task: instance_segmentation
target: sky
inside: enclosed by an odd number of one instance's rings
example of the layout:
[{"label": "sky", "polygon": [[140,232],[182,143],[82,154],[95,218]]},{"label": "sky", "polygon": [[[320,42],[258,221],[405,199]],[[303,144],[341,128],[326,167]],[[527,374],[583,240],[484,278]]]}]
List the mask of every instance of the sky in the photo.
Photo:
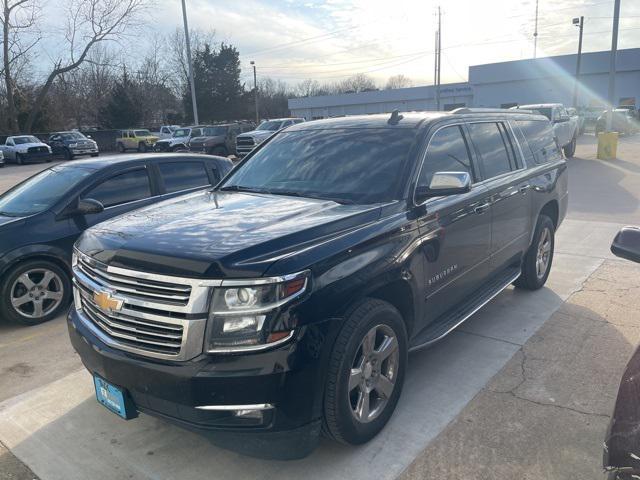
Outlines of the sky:
[{"label": "sky", "polygon": [[[533,57],[533,37],[536,0],[190,0],[186,0],[190,28],[215,32],[215,40],[228,42],[237,47],[241,56],[244,82],[252,82],[251,59],[256,62],[258,75],[286,81],[293,84],[308,78],[330,82],[339,81],[357,73],[370,74],[381,86],[391,75],[402,74],[410,78],[415,86],[433,84],[434,46],[437,7],[442,9],[442,83],[466,81],[468,66]],[[585,52],[610,49],[613,0],[539,0],[538,57],[577,52],[578,28],[572,25],[572,18],[585,15],[585,26],[583,48]],[[182,27],[181,0],[156,0],[145,33],[135,40],[172,31]],[[640,0],[622,0],[619,48],[640,47]]]}]

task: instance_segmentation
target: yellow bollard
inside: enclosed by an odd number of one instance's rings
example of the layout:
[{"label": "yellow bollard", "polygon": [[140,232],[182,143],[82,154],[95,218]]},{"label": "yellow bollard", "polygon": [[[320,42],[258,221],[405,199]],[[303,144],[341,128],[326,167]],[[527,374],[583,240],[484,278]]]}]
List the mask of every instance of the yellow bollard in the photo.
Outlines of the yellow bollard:
[{"label": "yellow bollard", "polygon": [[602,132],[598,134],[598,139],[597,158],[604,160],[611,160],[616,159],[617,152],[618,136],[618,132]]}]

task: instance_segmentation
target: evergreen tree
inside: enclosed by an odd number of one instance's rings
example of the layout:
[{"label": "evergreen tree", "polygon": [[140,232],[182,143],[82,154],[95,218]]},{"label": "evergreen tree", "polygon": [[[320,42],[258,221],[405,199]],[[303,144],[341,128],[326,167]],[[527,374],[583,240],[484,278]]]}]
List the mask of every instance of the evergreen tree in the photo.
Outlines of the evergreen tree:
[{"label": "evergreen tree", "polygon": [[143,116],[143,112],[136,93],[137,88],[129,78],[128,74],[125,70],[121,79],[115,82],[105,107],[101,109],[100,116],[101,122],[104,127],[111,128],[125,128],[138,126]]}]

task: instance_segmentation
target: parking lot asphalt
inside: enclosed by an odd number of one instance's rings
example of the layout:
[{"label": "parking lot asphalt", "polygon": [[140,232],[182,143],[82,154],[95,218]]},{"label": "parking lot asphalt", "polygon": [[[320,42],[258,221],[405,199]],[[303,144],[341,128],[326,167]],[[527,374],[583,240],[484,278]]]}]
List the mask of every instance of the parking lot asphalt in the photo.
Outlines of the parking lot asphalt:
[{"label": "parking lot asphalt", "polygon": [[[69,345],[63,317],[34,328],[20,328],[0,323],[0,440],[13,454],[0,450],[0,478],[25,479],[37,475],[42,479],[189,478],[354,478],[570,478],[600,478],[601,447],[621,372],[638,338],[640,305],[627,300],[638,293],[639,267],[613,259],[608,249],[614,234],[622,224],[640,224],[640,137],[621,139],[618,160],[606,162],[595,159],[595,138],[586,136],[580,140],[576,158],[570,160],[570,204],[568,217],[558,232],[554,265],[547,287],[536,292],[506,290],[448,338],[429,349],[412,355],[405,389],[396,413],[381,435],[365,446],[348,448],[325,442],[308,459],[292,462],[271,462],[248,458],[217,448],[196,435],[146,416],[125,423],[94,402],[92,382]],[[5,173],[20,177],[19,166],[0,169],[0,191],[10,186]]]}]

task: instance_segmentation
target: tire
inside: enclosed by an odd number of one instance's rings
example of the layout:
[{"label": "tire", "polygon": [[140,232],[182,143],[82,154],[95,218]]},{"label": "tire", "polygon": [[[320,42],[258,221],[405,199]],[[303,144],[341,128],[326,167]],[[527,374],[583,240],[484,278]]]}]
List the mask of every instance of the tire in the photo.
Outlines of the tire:
[{"label": "tire", "polygon": [[16,155],[16,162],[18,165],[22,165],[24,164],[24,160],[22,154],[18,153]]},{"label": "tire", "polygon": [[90,156],[93,157],[98,157],[99,155],[99,153],[91,153]]},{"label": "tire", "polygon": [[138,152],[142,153],[146,153],[147,149],[147,147],[145,143],[144,142],[140,142],[138,145]]},{"label": "tire", "polygon": [[[393,413],[401,393],[407,362],[407,336],[405,324],[398,310],[389,303],[375,299],[366,299],[354,306],[347,313],[341,330],[334,345],[329,362],[324,397],[322,430],[325,436],[341,443],[356,445],[367,442],[381,431]],[[374,364],[366,361],[365,348],[365,337],[374,338],[373,358],[379,360]],[[363,398],[368,398],[369,416],[362,415],[357,419],[359,413],[365,413],[363,408],[358,411]],[[380,352],[385,341],[391,346],[383,360]],[[378,388],[385,389],[388,395],[382,395]],[[365,395],[361,388],[370,389]],[[390,338],[396,338],[395,344]],[[386,377],[384,382],[379,380]],[[349,389],[350,380],[352,385]]]},{"label": "tire", "polygon": [[574,136],[569,144],[565,145],[563,148],[564,153],[567,158],[571,158],[573,157],[575,153],[577,140],[575,136]]},{"label": "tire", "polygon": [[172,152],[181,153],[189,152],[189,148],[182,144],[180,144],[170,148],[171,153]]},{"label": "tire", "polygon": [[64,159],[68,161],[73,160],[74,156],[71,151],[67,148],[65,148],[63,153],[64,155]]},{"label": "tire", "polygon": [[116,147],[119,153],[124,153],[126,149],[122,143],[118,142]]},{"label": "tire", "polygon": [[[532,242],[524,257],[522,264],[520,277],[514,283],[515,287],[531,290],[536,290],[542,287],[546,282],[552,265],[555,241],[555,227],[553,222],[548,216],[541,214],[538,219],[535,230]],[[538,266],[539,257],[538,254],[541,248],[546,252],[546,260],[539,270]],[[541,246],[548,241],[548,247]],[[548,235],[544,237],[547,240],[543,240],[543,235]],[[542,258],[545,258],[543,254]]]},{"label": "tire", "polygon": [[212,155],[224,157],[228,157],[228,152],[225,146],[217,146],[212,148],[209,152]]},{"label": "tire", "polygon": [[[30,260],[32,261],[21,262],[7,273],[4,281],[0,286],[0,316],[13,322],[25,325],[36,325],[51,320],[61,313],[68,304],[71,296],[71,285],[68,273],[55,263],[45,260]],[[15,302],[21,299],[26,300],[15,306]],[[38,314],[38,304],[42,315]],[[45,275],[49,278],[47,282]]]}]

